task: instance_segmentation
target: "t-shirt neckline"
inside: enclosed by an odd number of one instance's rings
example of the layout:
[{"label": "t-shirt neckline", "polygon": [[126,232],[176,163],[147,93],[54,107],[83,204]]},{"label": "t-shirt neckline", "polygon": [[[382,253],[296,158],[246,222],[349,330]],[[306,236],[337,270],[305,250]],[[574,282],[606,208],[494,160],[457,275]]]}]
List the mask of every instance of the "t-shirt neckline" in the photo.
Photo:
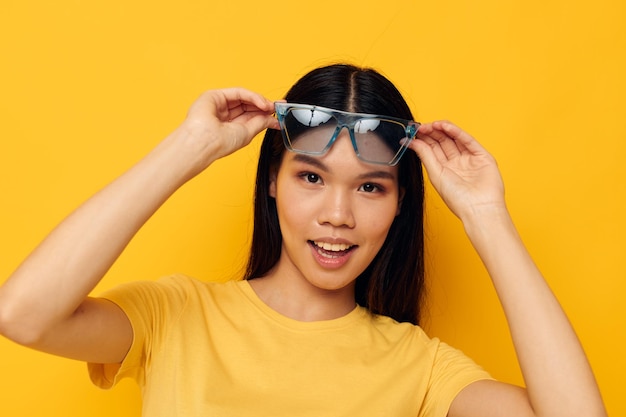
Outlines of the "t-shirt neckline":
[{"label": "t-shirt neckline", "polygon": [[346,327],[363,318],[369,314],[367,309],[356,304],[354,309],[345,315],[334,319],[315,321],[300,321],[286,316],[273,309],[260,298],[247,280],[235,281],[235,284],[245,298],[267,318],[289,328],[296,330],[333,330]]}]

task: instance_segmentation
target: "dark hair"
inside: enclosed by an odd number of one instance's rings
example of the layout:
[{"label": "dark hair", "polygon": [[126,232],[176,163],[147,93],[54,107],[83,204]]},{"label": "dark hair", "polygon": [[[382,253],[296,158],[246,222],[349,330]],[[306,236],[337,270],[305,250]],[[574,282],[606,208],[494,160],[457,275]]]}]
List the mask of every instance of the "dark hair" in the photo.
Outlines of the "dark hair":
[{"label": "dark hair", "polygon": [[[421,301],[424,283],[424,247],[423,214],[424,186],[420,161],[414,152],[405,153],[398,166],[399,187],[405,190],[400,212],[393,222],[383,246],[371,263],[356,279],[355,301],[376,314],[386,315],[398,321],[419,324]],[[315,69],[302,77],[289,91],[285,97],[288,102],[317,105],[345,111],[378,114],[413,120],[411,112],[401,94],[391,82],[375,70],[346,64],[337,64]],[[268,129],[262,143],[257,172],[254,208],[254,227],[250,254],[244,279],[252,279],[264,276],[278,261],[281,253],[282,237],[279,224],[275,200],[269,194],[270,174],[278,169],[285,149],[280,132]]]}]

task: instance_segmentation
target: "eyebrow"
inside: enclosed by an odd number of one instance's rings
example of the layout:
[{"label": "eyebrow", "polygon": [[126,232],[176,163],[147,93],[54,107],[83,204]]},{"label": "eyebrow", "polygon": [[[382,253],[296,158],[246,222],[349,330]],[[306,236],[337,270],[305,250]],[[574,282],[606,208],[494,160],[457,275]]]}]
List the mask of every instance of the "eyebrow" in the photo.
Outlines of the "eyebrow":
[{"label": "eyebrow", "polygon": [[325,172],[329,171],[328,167],[321,161],[317,158],[308,155],[297,153],[294,156],[293,160],[311,165]]},{"label": "eyebrow", "polygon": [[[326,164],[325,164],[318,158],[303,154],[296,153],[293,158],[295,162],[296,161],[311,165],[325,172],[329,172],[330,170]],[[359,175],[357,179],[361,180],[368,179],[375,179],[396,180],[396,176],[388,171],[382,170],[375,170],[373,171],[369,171]]]}]

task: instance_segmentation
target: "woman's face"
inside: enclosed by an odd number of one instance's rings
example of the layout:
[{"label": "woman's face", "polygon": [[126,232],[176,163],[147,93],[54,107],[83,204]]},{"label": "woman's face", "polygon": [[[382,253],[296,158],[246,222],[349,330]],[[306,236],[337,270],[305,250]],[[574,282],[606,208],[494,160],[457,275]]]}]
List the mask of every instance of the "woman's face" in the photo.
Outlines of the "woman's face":
[{"label": "woman's face", "polygon": [[348,134],[344,131],[324,156],[309,156],[286,151],[277,174],[270,180],[270,195],[275,198],[283,241],[281,256],[273,272],[292,277],[318,289],[353,291],[354,281],[369,265],[382,246],[392,223],[399,211],[401,195],[398,185],[398,167],[368,164],[361,161],[355,155]]}]

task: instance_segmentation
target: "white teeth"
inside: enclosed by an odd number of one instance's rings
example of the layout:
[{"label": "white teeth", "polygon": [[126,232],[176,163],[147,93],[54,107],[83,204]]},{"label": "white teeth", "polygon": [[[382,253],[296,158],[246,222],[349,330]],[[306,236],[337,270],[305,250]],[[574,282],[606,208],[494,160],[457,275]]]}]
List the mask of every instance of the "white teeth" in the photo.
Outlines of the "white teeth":
[{"label": "white teeth", "polygon": [[325,250],[335,252],[344,251],[353,246],[342,243],[336,244],[334,244],[326,242],[314,242],[316,246],[317,246]]}]

